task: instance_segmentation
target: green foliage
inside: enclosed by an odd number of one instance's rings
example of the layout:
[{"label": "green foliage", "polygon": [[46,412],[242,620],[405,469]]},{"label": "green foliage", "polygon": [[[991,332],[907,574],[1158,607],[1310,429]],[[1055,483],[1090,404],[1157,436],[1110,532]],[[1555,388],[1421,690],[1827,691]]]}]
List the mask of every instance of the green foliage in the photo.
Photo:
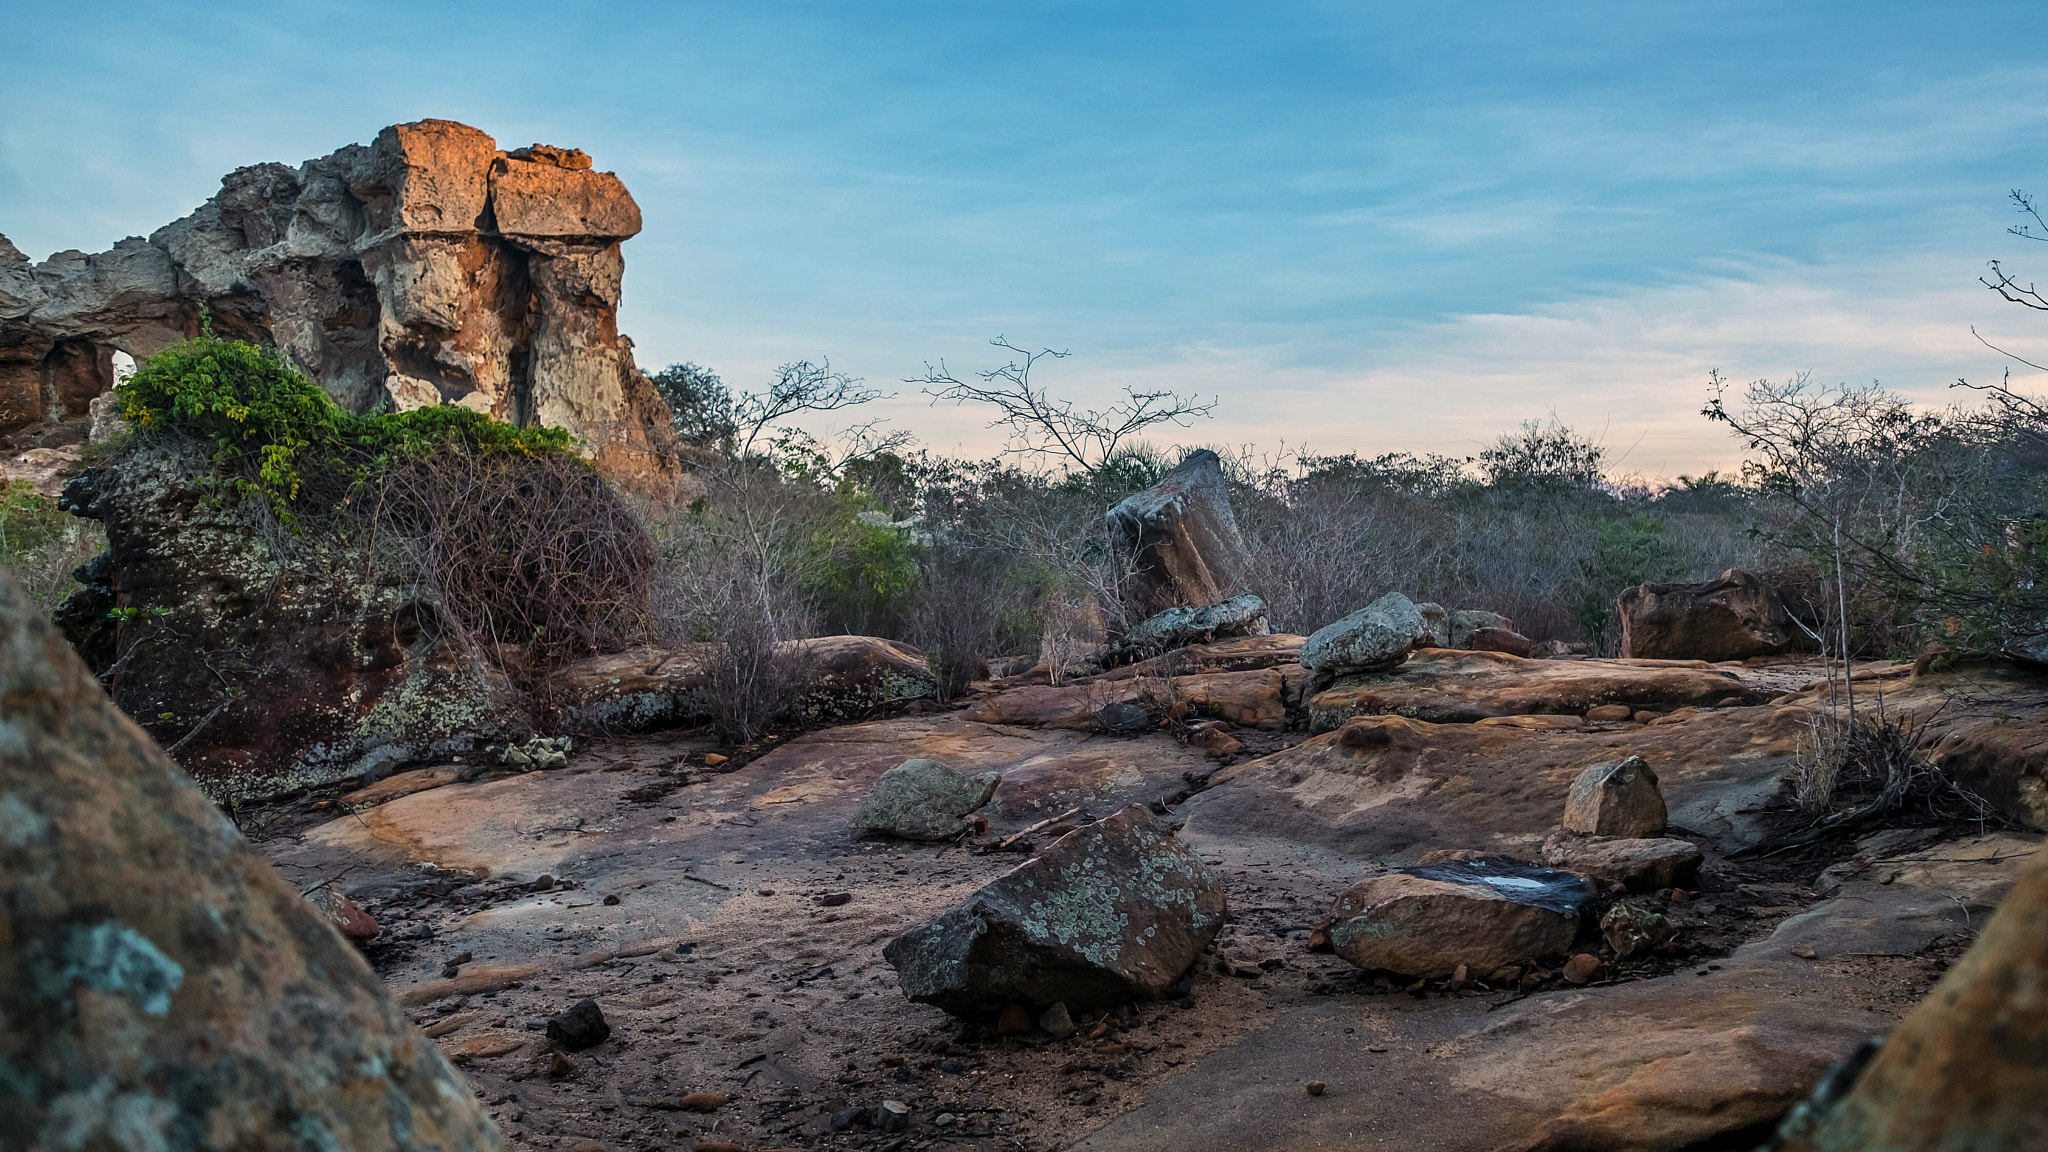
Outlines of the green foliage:
[{"label": "green foliage", "polygon": [[255,345],[206,334],[149,358],[120,389],[124,418],[145,434],[174,429],[215,443],[214,461],[230,479],[237,495],[264,497],[282,521],[292,524],[310,483],[324,492],[356,483],[396,461],[459,448],[481,457],[565,455],[573,442],[565,430],[546,428],[518,428],[460,406],[431,406],[407,412],[359,416],[340,409],[324,390]]},{"label": "green foliage", "polygon": [[1616,603],[1621,590],[1665,575],[1673,554],[1665,535],[1665,522],[1656,515],[1641,511],[1625,518],[1596,521],[1592,526],[1592,549],[1581,561],[1582,582],[1575,601],[1575,617],[1583,635],[1596,652],[1606,652],[1616,623]]},{"label": "green foliage", "polygon": [[103,546],[105,533],[97,522],[79,519],[59,510],[55,501],[36,492],[34,486],[24,479],[0,484],[0,576],[14,580],[25,592],[31,602],[47,612],[78,586],[70,574]]},{"label": "green foliage", "polygon": [[715,372],[694,363],[673,364],[648,378],[669,408],[675,430],[682,442],[696,447],[730,449],[736,441],[739,431],[737,406],[731,390]]}]

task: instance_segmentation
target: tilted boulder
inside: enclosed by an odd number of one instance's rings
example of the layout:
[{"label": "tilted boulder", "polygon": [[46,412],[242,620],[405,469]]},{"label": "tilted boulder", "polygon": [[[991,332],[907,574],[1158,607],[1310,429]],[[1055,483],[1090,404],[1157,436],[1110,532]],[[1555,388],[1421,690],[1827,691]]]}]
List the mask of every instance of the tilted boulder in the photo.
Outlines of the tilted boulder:
[{"label": "tilted boulder", "polygon": [[1620,653],[1623,658],[1687,659],[1722,661],[1783,653],[1795,647],[1796,633],[1777,592],[1764,579],[1732,568],[1713,580],[1700,583],[1644,584],[1624,591],[1617,604],[1622,628]]},{"label": "tilted boulder", "polygon": [[1429,624],[1415,604],[1398,592],[1389,592],[1371,604],[1311,634],[1302,649],[1300,661],[1307,674],[1322,680],[1360,672],[1383,670],[1400,664],[1409,652],[1432,639]]},{"label": "tilted boulder", "polygon": [[471,1090],[389,998],[383,983],[334,927],[253,851],[214,805],[116,708],[66,644],[5,582],[0,582],[0,1020],[0,1115],[7,1116],[9,1146],[32,1148],[297,1148],[497,1150],[501,1141]]},{"label": "tilted boulder", "polygon": [[1986,1149],[2019,1149],[2048,1147],[2048,1017],[2048,897],[2048,850],[2037,851],[1980,935],[1862,1069],[1823,1084],[1824,1099],[1794,1109],[1773,1147],[1780,1152],[1830,1152],[1867,1149],[1909,1149],[1945,1152]]},{"label": "tilted boulder", "polygon": [[198,333],[204,308],[218,333],[275,348],[351,412],[457,403],[516,424],[562,427],[590,446],[600,468],[636,487],[657,492],[676,483],[678,446],[666,406],[637,366],[616,322],[623,266],[620,244],[641,229],[639,208],[614,174],[594,171],[583,152],[539,145],[505,152],[480,130],[442,119],[386,127],[368,146],[352,145],[294,169],[274,162],[241,168],[223,178],[221,191],[191,215],[97,255],[66,251],[36,265],[0,238],[0,448],[50,447],[83,440],[91,401],[114,384],[112,354],[118,349],[140,360]]},{"label": "tilted boulder", "polygon": [[1597,764],[1580,772],[1571,785],[1562,824],[1569,833],[1630,839],[1660,837],[1667,825],[1668,813],[1655,773],[1640,756],[1631,756],[1621,760]]},{"label": "tilted boulder", "polygon": [[892,940],[883,950],[906,996],[956,1014],[987,1013],[1018,1002],[1040,1008],[1059,1002],[1076,1011],[1162,996],[1189,967],[1221,928],[1227,908],[1224,889],[1200,857],[1143,807],[1133,806],[1061,837],[1030,861],[990,883],[960,905]]},{"label": "tilted boulder", "polygon": [[883,772],[864,799],[852,822],[856,832],[890,835],[913,840],[932,841],[952,838],[971,827],[970,815],[990,802],[1003,777],[990,771],[969,777],[931,759],[913,758]]},{"label": "tilted boulder", "polygon": [[1621,884],[1630,891],[1645,892],[1674,887],[1693,887],[1703,860],[1701,848],[1678,838],[1621,838],[1563,833],[1551,836],[1544,844],[1540,856],[1546,865],[1581,873],[1605,881]]},{"label": "tilted boulder", "polygon": [[1144,659],[1193,644],[1237,637],[1269,635],[1266,603],[1257,595],[1246,593],[1213,604],[1173,607],[1148,619],[1129,630],[1098,653],[1097,661],[1106,667]]},{"label": "tilted boulder", "polygon": [[1498,856],[1474,856],[1419,865],[1363,880],[1340,896],[1329,912],[1327,938],[1336,953],[1358,967],[1426,978],[1451,975],[1460,964],[1480,973],[1518,961],[1558,955],[1569,949],[1581,929],[1581,915],[1593,896],[1584,877]]},{"label": "tilted boulder", "polygon": [[1249,556],[1230,505],[1218,455],[1204,448],[1190,454],[1155,485],[1124,499],[1106,514],[1113,546],[1133,564],[1128,594],[1138,613],[1147,618],[1177,606],[1214,604],[1239,593]]}]

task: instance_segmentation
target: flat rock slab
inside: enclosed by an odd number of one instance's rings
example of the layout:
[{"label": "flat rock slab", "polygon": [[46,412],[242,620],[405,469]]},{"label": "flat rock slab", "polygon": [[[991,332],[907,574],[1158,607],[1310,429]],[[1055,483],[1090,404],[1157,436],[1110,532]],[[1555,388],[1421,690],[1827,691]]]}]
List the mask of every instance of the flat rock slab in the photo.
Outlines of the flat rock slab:
[{"label": "flat rock slab", "polygon": [[1657,711],[1718,704],[1732,697],[1746,703],[1762,699],[1732,670],[1697,661],[1569,660],[1525,659],[1504,653],[1423,649],[1387,672],[1341,678],[1309,701],[1310,722],[1316,731],[1328,731],[1357,715],[1396,715],[1438,723],[1468,723],[1492,717],[1550,714],[1581,716],[1594,707],[1616,704]]},{"label": "flat rock slab", "polygon": [[1805,731],[1806,709],[1764,707],[1719,709],[1676,724],[1615,730],[1531,731],[1512,727],[1427,723],[1399,717],[1361,717],[1293,748],[1226,769],[1185,806],[1191,833],[1224,841],[1277,841],[1319,846],[1359,858],[1407,864],[1429,849],[1455,845],[1530,859],[1556,826],[1570,782],[1590,765],[1640,754],[1659,775],[1674,824],[1717,839],[1725,852],[1752,842],[1763,833],[1750,812],[1774,795]]},{"label": "flat rock slab", "polygon": [[1177,702],[1185,702],[1195,715],[1222,719],[1239,726],[1276,730],[1285,725],[1290,687],[1298,693],[1302,677],[1298,664],[1251,670],[1177,675],[1105,677],[1072,686],[1026,686],[995,693],[975,701],[964,713],[968,719],[993,724],[1090,730],[1100,727],[1098,718],[1105,708],[1125,704],[1143,705],[1163,713]]},{"label": "flat rock slab", "polygon": [[1559,957],[1569,950],[1581,929],[1581,913],[1595,895],[1584,877],[1501,857],[1480,857],[1415,866],[1363,880],[1340,896],[1330,911],[1329,939],[1336,954],[1362,968],[1424,978],[1450,976],[1461,964],[1482,975],[1514,962]]}]

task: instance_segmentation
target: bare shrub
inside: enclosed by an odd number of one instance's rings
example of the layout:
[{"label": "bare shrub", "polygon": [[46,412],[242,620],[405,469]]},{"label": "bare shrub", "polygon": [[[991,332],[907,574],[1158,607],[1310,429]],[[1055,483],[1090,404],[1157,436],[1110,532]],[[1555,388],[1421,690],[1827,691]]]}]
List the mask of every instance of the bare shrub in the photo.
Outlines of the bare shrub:
[{"label": "bare shrub", "polygon": [[518,645],[526,659],[517,663],[537,670],[562,658],[619,649],[644,639],[648,626],[648,576],[654,560],[653,542],[641,518],[588,465],[567,456],[532,456],[448,451],[406,458],[377,476],[356,505],[378,532],[395,538],[414,556],[431,597],[473,643]]},{"label": "bare shrub", "polygon": [[1884,711],[1881,697],[1857,716],[1844,707],[1814,714],[1800,743],[1791,776],[1794,799],[1815,821],[1812,828],[1789,842],[1802,844],[1832,832],[1857,829],[1906,812],[1936,819],[2003,822],[1988,801],[1953,780],[1930,753],[1930,731],[1942,712],[1921,715]]}]

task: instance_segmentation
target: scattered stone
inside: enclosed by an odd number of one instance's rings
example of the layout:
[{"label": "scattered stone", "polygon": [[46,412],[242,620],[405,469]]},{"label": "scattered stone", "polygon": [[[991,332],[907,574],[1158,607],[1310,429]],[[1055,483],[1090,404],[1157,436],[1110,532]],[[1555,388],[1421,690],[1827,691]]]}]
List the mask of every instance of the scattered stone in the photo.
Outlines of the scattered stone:
[{"label": "scattered stone", "polygon": [[874,1126],[883,1133],[895,1133],[908,1130],[910,1110],[906,1104],[893,1100],[884,1100],[875,1109],[873,1120]]},{"label": "scattered stone", "polygon": [[570,1051],[579,1051],[602,1043],[610,1036],[611,1030],[595,1000],[586,998],[566,1011],[549,1019],[545,1033],[549,1040]]},{"label": "scattered stone", "polygon": [[1584,718],[1590,722],[1621,722],[1633,720],[1634,712],[1627,704],[1610,704],[1596,706],[1587,710]]},{"label": "scattered stone", "polygon": [[1704,853],[1697,846],[1676,838],[1625,838],[1573,835],[1563,832],[1550,837],[1540,850],[1543,863],[1622,885],[1630,891],[1646,892],[1692,884],[1697,880]]},{"label": "scattered stone", "polygon": [[1301,665],[1312,677],[1325,681],[1341,675],[1387,669],[1399,664],[1411,650],[1431,638],[1428,624],[1415,604],[1399,592],[1390,592],[1371,604],[1313,633],[1302,648]]},{"label": "scattered stone", "polygon": [[1672,938],[1674,929],[1666,917],[1657,912],[1627,904],[1617,903],[1609,908],[1600,923],[1601,934],[1618,958],[1629,959],[1645,954]]},{"label": "scattered stone", "polygon": [[1360,968],[1425,978],[1449,976],[1462,964],[1487,971],[1524,958],[1556,955],[1568,949],[1578,934],[1581,912],[1591,896],[1586,878],[1503,857],[1486,857],[1419,865],[1364,880],[1340,896],[1330,913],[1329,937],[1335,953]]},{"label": "scattered stone", "polygon": [[958,835],[970,828],[969,815],[989,803],[1002,779],[991,771],[968,777],[934,760],[917,758],[908,760],[884,772],[867,795],[852,821],[855,831],[925,841],[943,840]]},{"label": "scattered stone", "polygon": [[605,906],[618,906],[621,902],[621,897],[617,894],[607,894],[601,899],[601,904]]},{"label": "scattered stone", "polygon": [[1190,645],[1235,637],[1269,635],[1266,603],[1255,594],[1245,593],[1218,602],[1195,606],[1175,606],[1148,618],[1099,651],[1096,660],[1105,668],[1145,659]]},{"label": "scattered stone", "polygon": [[1575,985],[1583,985],[1597,981],[1605,974],[1606,966],[1599,957],[1588,953],[1580,953],[1570,958],[1563,968],[1562,977],[1568,983]]},{"label": "scattered stone", "polygon": [[1322,1096],[1326,1089],[1326,1083],[1319,1081],[1308,1081],[1305,1087],[1308,1095],[1313,1096]]},{"label": "scattered stone", "polygon": [[1788,952],[1796,958],[1811,960],[1816,958],[1817,954],[1816,950],[1812,944],[1807,942],[1802,942],[1794,945]]},{"label": "scattered stone", "polygon": [[567,1152],[610,1152],[607,1146],[599,1141],[585,1138],[576,1140],[568,1145]]},{"label": "scattered stone", "polygon": [[1568,796],[1562,825],[1567,831],[1581,834],[1633,839],[1660,837],[1669,816],[1655,774],[1640,756],[1631,756],[1622,760],[1597,764],[1584,770],[1575,778]]},{"label": "scattered stone", "polygon": [[365,942],[376,938],[382,930],[377,921],[358,905],[331,885],[322,885],[307,893],[306,898],[342,935],[354,941]]},{"label": "scattered stone", "polygon": [[490,1150],[501,1142],[470,1089],[400,1009],[356,949],[252,848],[212,801],[120,712],[68,643],[8,581],[0,578],[0,971],[0,1026],[8,1148],[301,1148],[312,1133],[341,1134],[351,1147]]},{"label": "scattered stone", "polygon": [[1763,579],[1733,568],[1711,581],[1696,583],[1641,584],[1622,593],[1618,605],[1622,628],[1620,652],[1623,658],[1694,659],[1718,662],[1786,652],[1793,647],[1795,636],[1787,614],[1775,590]]},{"label": "scattered stone", "polygon": [[725,755],[718,753],[706,753],[703,758],[704,765],[708,767],[718,767],[728,762],[729,758]]},{"label": "scattered stone", "polygon": [[1041,1029],[1056,1039],[1066,1039],[1074,1035],[1077,1029],[1065,1004],[1055,1003],[1039,1017],[1038,1025]]},{"label": "scattered stone", "polygon": [[729,1098],[725,1094],[707,1091],[700,1091],[685,1094],[678,1103],[683,1110],[704,1113],[714,1112],[725,1105]]},{"label": "scattered stone", "polygon": [[1227,907],[1223,886],[1200,858],[1145,808],[1134,805],[1062,837],[1029,861],[993,881],[962,904],[892,940],[883,950],[907,998],[963,1015],[998,1011],[1011,1002],[1091,1008],[1160,997],[1186,971],[1221,927]]},{"label": "scattered stone", "polygon": [[827,894],[820,897],[818,902],[821,907],[839,907],[850,903],[854,897],[851,892],[840,892]]},{"label": "scattered stone", "polygon": [[564,1053],[556,1051],[551,1054],[549,1064],[549,1076],[557,1079],[566,1078],[574,1074],[577,1070],[577,1063]]},{"label": "scattered stone", "polygon": [[997,1023],[997,1032],[1001,1035],[1027,1035],[1033,1028],[1030,1010],[1020,1003],[1009,1003],[1002,1008]]},{"label": "scattered stone", "polygon": [[1189,454],[1158,483],[1121,501],[1106,514],[1113,547],[1131,564],[1130,597],[1139,614],[1150,617],[1180,605],[1214,605],[1239,593],[1249,555],[1232,511],[1219,457],[1212,450],[1202,449]]},{"label": "scattered stone", "polygon": [[1147,731],[1154,725],[1151,715],[1143,706],[1133,703],[1121,702],[1107,705],[1096,713],[1097,724],[1103,731],[1116,734],[1135,734]]}]

